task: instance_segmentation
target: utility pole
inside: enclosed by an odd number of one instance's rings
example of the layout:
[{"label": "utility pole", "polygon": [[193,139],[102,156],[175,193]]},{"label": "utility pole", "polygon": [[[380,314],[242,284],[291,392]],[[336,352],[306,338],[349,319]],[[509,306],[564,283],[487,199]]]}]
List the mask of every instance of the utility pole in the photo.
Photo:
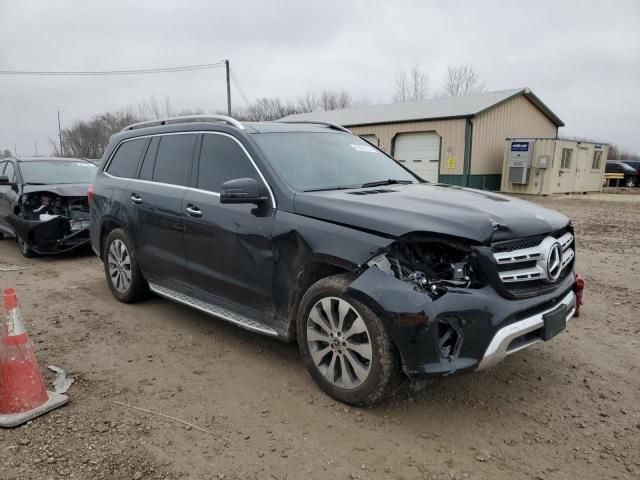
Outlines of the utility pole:
[{"label": "utility pole", "polygon": [[62,144],[61,127],[60,116],[60,112],[58,109],[57,114],[58,120],[59,140],[59,156],[62,157],[64,156],[62,150]]},{"label": "utility pole", "polygon": [[226,59],[224,60],[226,72],[226,76],[227,98],[227,112],[230,117],[231,115],[231,99],[230,78],[230,68],[229,61],[230,60]]},{"label": "utility pole", "polygon": [[34,139],[35,156],[37,157],[38,155],[37,143],[37,139]]}]

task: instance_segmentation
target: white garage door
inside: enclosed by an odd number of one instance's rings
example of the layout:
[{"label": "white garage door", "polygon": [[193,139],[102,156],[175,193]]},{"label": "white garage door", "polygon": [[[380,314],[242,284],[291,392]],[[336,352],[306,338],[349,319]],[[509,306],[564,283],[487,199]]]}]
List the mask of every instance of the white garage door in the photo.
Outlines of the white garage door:
[{"label": "white garage door", "polygon": [[367,141],[376,146],[379,146],[379,140],[375,134],[363,134],[365,135],[361,135],[360,137]]},{"label": "white garage door", "polygon": [[399,161],[423,179],[432,182],[437,182],[438,178],[440,155],[440,137],[434,132],[420,132],[416,133],[410,133],[400,134],[396,136],[394,146],[394,158]]}]

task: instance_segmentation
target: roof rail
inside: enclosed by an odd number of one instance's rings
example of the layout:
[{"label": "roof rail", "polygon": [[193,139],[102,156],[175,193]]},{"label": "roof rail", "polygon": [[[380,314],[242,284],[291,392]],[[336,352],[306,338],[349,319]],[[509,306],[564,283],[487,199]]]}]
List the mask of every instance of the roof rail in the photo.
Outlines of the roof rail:
[{"label": "roof rail", "polygon": [[305,120],[276,120],[281,123],[298,124],[315,124],[327,126],[348,133],[352,133],[351,131],[340,125],[330,122],[321,121]]},{"label": "roof rail", "polygon": [[170,117],[166,118],[140,122],[132,124],[124,128],[122,131],[125,131],[154,126],[182,123],[201,121],[202,122],[219,122],[229,124],[244,131],[245,127],[239,121],[231,117],[222,115],[186,115],[184,116]]}]

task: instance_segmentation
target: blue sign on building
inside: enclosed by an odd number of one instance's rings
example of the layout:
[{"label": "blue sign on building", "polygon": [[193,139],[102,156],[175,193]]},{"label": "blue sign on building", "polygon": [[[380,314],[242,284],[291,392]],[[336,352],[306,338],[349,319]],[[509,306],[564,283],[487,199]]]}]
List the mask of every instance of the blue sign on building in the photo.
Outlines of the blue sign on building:
[{"label": "blue sign on building", "polygon": [[524,151],[522,152],[528,151],[529,146],[529,142],[512,142],[511,145],[511,151]]}]

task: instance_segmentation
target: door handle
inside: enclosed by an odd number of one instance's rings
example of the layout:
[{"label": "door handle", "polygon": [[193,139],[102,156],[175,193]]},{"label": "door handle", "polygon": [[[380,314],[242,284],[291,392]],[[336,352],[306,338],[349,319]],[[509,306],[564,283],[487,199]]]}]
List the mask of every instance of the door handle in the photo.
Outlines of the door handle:
[{"label": "door handle", "polygon": [[190,216],[198,218],[202,217],[202,211],[196,206],[190,204],[186,207],[186,211]]},{"label": "door handle", "polygon": [[132,202],[136,204],[141,204],[142,202],[142,198],[138,195],[135,193],[133,193],[130,198],[131,198]]}]

